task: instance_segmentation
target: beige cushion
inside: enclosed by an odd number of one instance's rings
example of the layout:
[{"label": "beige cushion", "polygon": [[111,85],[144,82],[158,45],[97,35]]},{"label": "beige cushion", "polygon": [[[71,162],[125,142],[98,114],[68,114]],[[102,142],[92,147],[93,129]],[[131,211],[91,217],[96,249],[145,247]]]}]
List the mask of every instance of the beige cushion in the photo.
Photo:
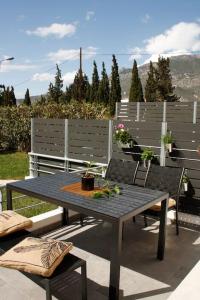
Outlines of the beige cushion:
[{"label": "beige cushion", "polygon": [[64,242],[51,239],[42,239],[38,238],[28,237],[18,244],[16,245],[1,256],[0,257],[0,266],[11,268],[48,277],[52,275],[52,274],[56,268],[61,262],[66,254],[72,249],[72,243],[68,242]]},{"label": "beige cushion", "polygon": [[[156,211],[160,211],[161,209],[161,202],[160,202],[156,204],[149,209]],[[174,199],[170,198],[168,204],[168,208],[174,207],[176,205],[176,201]]]},{"label": "beige cushion", "polygon": [[20,215],[17,213],[13,211],[9,210],[5,211],[4,210],[1,214],[0,212],[0,237],[7,235],[10,233],[24,229],[28,228],[32,226],[32,222],[30,219]]}]

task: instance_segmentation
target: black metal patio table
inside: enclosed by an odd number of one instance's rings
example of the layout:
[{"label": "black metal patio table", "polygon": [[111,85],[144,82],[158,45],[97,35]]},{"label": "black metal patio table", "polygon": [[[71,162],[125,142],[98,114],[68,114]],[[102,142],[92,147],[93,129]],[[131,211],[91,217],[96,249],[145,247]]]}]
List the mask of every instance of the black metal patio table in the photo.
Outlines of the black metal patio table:
[{"label": "black metal patio table", "polygon": [[65,209],[71,209],[82,214],[88,215],[112,223],[110,270],[109,298],[111,300],[119,300],[120,266],[121,251],[122,237],[122,226],[123,222],[139,214],[162,200],[160,219],[160,222],[157,253],[157,258],[161,260],[164,258],[165,241],[166,221],[168,193],[120,183],[121,194],[105,199],[104,198],[96,199],[91,198],[68,192],[61,190],[63,186],[69,185],[80,181],[80,177],[76,175],[65,173],[58,173],[58,174],[39,177],[7,184],[7,208],[12,210],[12,191],[14,191],[46,201],[61,206]]}]

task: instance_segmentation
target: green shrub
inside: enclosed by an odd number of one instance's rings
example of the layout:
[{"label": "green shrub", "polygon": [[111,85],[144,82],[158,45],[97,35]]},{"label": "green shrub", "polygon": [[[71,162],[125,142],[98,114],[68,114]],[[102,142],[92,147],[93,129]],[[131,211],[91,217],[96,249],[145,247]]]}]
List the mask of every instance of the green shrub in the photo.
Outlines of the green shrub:
[{"label": "green shrub", "polygon": [[101,119],[106,118],[109,116],[107,108],[101,104],[72,101],[68,104],[57,103],[51,102],[43,104],[39,103],[36,103],[31,106],[20,105],[18,106],[7,107],[0,106],[0,151],[16,150],[25,151],[29,151],[30,149],[31,118],[40,118],[83,119]]}]

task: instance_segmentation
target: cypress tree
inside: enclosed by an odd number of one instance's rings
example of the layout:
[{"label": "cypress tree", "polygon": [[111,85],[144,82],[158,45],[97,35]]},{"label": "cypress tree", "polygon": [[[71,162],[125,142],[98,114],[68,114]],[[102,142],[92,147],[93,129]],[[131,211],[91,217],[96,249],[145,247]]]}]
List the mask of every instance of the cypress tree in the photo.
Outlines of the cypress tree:
[{"label": "cypress tree", "polygon": [[113,62],[112,66],[111,79],[111,86],[110,91],[109,104],[110,114],[113,116],[115,113],[115,108],[116,102],[120,102],[121,100],[121,90],[119,74],[118,69],[118,65],[114,54],[112,57],[112,62]]},{"label": "cypress tree", "polygon": [[134,61],[132,70],[132,74],[131,85],[129,95],[129,102],[142,102],[144,101],[143,94],[142,86],[140,78],[138,72],[137,63],[135,59]]},{"label": "cypress tree", "polygon": [[92,82],[90,92],[90,102],[93,102],[98,100],[98,94],[99,82],[99,78],[97,66],[95,60],[93,63],[93,67]]},{"label": "cypress tree", "polygon": [[47,98],[47,100],[51,102],[52,101],[54,101],[55,95],[54,91],[54,87],[52,83],[50,82],[48,89]]},{"label": "cypress tree", "polygon": [[66,97],[66,102],[69,103],[72,99],[72,91],[73,85],[71,84],[67,87],[66,88],[66,93],[65,91]]},{"label": "cypress tree", "polygon": [[14,87],[12,86],[11,85],[10,96],[10,103],[11,105],[15,105],[15,107],[17,103],[14,91]]},{"label": "cypress tree", "polygon": [[102,66],[101,80],[99,84],[98,95],[98,102],[107,105],[109,104],[109,93],[110,95],[109,80],[108,75],[107,75],[104,62],[103,61]]},{"label": "cypress tree", "polygon": [[83,75],[82,70],[79,70],[75,76],[74,81],[72,87],[72,98],[78,101],[82,101],[86,99],[86,93],[88,89],[88,85],[89,85],[88,79],[86,75]]},{"label": "cypress tree", "polygon": [[31,104],[30,94],[29,93],[29,89],[27,88],[25,95],[25,100],[24,98],[23,104],[27,105],[28,106],[32,105]]},{"label": "cypress tree", "polygon": [[146,102],[152,102],[156,101],[157,97],[157,84],[156,71],[154,67],[152,62],[150,61],[148,76],[146,83],[145,90],[145,98]]},{"label": "cypress tree", "polygon": [[156,75],[157,79],[158,91],[158,95],[157,100],[160,101],[167,101],[171,102],[176,101],[179,99],[174,93],[174,88],[172,84],[172,78],[170,70],[170,62],[169,58],[165,59],[164,57],[159,57],[157,65],[157,70]]},{"label": "cypress tree", "polygon": [[63,86],[63,82],[62,78],[61,71],[58,66],[59,65],[56,65],[57,73],[56,71],[55,82],[53,89],[54,87],[54,101],[58,103],[59,102],[59,98],[62,96],[63,92],[62,90]]}]

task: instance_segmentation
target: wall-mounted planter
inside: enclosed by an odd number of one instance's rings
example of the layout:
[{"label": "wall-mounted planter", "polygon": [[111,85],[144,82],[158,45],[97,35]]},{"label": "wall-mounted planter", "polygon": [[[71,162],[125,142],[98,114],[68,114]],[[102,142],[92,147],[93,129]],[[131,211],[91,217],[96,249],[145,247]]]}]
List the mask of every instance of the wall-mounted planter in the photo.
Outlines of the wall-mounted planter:
[{"label": "wall-mounted planter", "polygon": [[169,143],[165,145],[166,150],[170,153],[172,152],[172,143]]},{"label": "wall-mounted planter", "polygon": [[188,182],[184,183],[183,182],[184,187],[184,191],[187,192],[188,190]]},{"label": "wall-mounted planter", "polygon": [[169,152],[170,153],[172,152],[173,144],[174,139],[173,139],[171,131],[169,132],[167,132],[163,137],[162,135],[162,140],[164,144],[165,148],[165,150]]}]

